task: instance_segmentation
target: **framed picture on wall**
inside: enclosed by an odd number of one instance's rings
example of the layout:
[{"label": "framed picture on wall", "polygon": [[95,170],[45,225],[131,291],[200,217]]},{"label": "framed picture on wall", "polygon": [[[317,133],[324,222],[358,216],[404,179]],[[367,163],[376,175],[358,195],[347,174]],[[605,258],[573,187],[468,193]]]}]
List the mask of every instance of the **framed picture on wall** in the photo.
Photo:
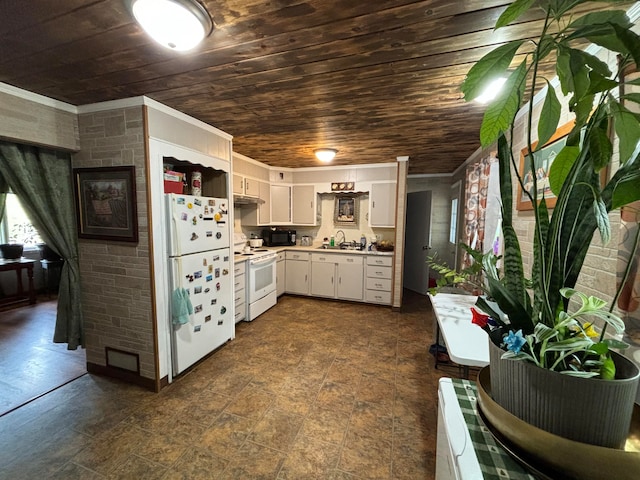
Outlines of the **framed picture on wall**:
[{"label": "framed picture on wall", "polygon": [[[556,198],[550,188],[548,174],[554,159],[565,145],[567,136],[574,126],[574,122],[572,121],[560,127],[559,127],[551,138],[541,149],[537,150],[537,142],[532,144],[534,151],[533,155],[534,163],[534,170],[532,171],[530,167],[529,152],[528,148],[522,149],[520,157],[520,167],[519,172],[524,184],[525,189],[531,193],[533,188],[533,176],[536,175],[538,199],[544,197],[548,208],[554,208],[556,203]],[[533,210],[532,202],[518,183],[517,210]]]},{"label": "framed picture on wall", "polygon": [[117,167],[79,168],[73,169],[77,221],[79,238],[133,242],[138,242],[138,233],[135,180],[135,166],[119,166]]},{"label": "framed picture on wall", "polygon": [[334,214],[334,224],[339,225],[351,225],[358,226],[358,203],[355,196],[351,195],[337,195],[335,199]]}]

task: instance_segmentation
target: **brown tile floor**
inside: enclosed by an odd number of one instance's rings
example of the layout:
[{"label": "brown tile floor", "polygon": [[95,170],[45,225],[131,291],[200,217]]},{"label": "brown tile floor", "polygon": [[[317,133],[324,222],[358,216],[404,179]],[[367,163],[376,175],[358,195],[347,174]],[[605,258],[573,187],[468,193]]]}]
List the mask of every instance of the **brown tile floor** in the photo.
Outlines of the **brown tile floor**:
[{"label": "brown tile floor", "polygon": [[437,378],[458,373],[450,367],[435,371],[427,348],[432,342],[432,315],[427,298],[407,292],[402,313],[392,312],[390,308],[284,296],[275,307],[251,323],[238,323],[236,338],[159,394],[88,374],[0,419],[0,478],[22,479],[45,478],[68,479],[199,479],[433,479],[435,467]]}]

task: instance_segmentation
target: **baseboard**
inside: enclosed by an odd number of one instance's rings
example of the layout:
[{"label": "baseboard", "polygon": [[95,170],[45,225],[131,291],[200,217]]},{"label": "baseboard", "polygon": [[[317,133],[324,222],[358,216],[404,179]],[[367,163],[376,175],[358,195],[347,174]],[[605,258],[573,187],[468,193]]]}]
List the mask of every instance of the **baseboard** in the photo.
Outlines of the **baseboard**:
[{"label": "baseboard", "polygon": [[156,381],[153,379],[142,377],[136,373],[112,367],[95,364],[96,363],[87,362],[87,370],[89,373],[106,376],[114,378],[143,387],[144,388],[152,391],[156,391]]}]

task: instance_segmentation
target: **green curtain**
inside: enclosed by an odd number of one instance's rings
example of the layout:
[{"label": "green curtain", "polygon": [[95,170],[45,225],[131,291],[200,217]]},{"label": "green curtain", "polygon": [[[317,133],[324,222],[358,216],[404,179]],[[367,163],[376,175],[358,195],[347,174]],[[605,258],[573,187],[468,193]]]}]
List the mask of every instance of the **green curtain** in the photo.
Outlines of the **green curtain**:
[{"label": "green curtain", "polygon": [[0,172],[0,221],[4,216],[6,201],[6,193],[8,193],[8,186],[5,179],[4,178]]},{"label": "green curtain", "polygon": [[71,161],[69,154],[41,148],[0,141],[0,172],[13,192],[17,195],[31,221],[45,242],[49,245],[65,259],[62,269],[59,290],[56,326],[53,339],[54,343],[67,343],[70,350],[75,350],[79,346],[84,346],[84,334],[81,301],[80,274],[74,204]]}]

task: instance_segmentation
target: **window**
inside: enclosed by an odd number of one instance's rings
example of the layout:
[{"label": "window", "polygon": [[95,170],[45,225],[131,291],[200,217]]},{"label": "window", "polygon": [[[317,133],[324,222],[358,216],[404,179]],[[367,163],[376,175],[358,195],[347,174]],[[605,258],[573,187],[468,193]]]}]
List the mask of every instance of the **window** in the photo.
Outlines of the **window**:
[{"label": "window", "polygon": [[12,193],[8,193],[6,197],[6,202],[4,218],[2,220],[2,226],[1,235],[3,243],[21,243],[27,246],[35,247],[36,244],[43,242],[38,232],[32,224],[21,205],[16,195]]},{"label": "window", "polygon": [[449,242],[453,244],[457,244],[456,237],[457,239],[458,207],[458,198],[453,198],[451,201],[451,208],[450,227]]}]

